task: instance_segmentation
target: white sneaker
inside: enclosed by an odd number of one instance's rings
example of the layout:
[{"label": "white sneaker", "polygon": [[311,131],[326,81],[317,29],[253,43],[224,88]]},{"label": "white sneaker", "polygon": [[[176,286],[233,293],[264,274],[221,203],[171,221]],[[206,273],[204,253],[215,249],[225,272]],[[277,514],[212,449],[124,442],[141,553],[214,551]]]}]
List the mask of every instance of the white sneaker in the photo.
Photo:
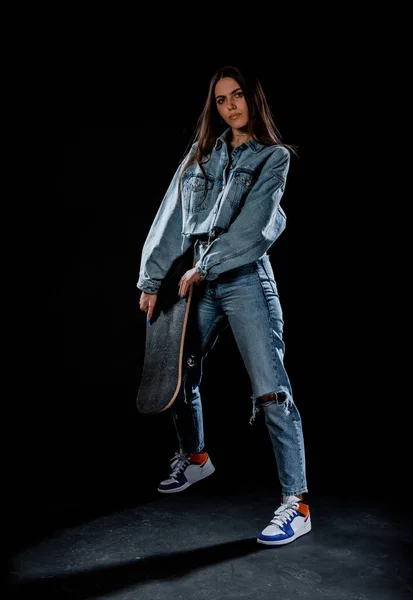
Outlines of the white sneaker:
[{"label": "white sneaker", "polygon": [[198,453],[192,453],[188,454],[181,451],[175,454],[171,462],[171,466],[172,470],[169,478],[159,483],[157,488],[160,493],[174,493],[182,491],[186,489],[191,485],[207,477],[215,472],[215,468],[206,452]]},{"label": "white sneaker", "polygon": [[282,505],[275,511],[274,516],[269,525],[261,532],[257,538],[257,542],[268,545],[281,545],[290,543],[299,537],[311,531],[311,522],[309,505],[295,496],[289,496],[282,501]]}]

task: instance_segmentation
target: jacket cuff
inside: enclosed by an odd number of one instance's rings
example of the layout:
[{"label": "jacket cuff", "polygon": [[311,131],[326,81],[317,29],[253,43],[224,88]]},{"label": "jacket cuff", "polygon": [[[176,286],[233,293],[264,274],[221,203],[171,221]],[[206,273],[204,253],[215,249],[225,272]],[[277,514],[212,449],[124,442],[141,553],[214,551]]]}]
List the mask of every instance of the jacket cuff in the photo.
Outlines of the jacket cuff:
[{"label": "jacket cuff", "polygon": [[140,277],[139,279],[136,287],[142,291],[152,294],[158,294],[161,284],[161,282],[153,280],[151,280]]},{"label": "jacket cuff", "polygon": [[210,280],[216,279],[219,276],[210,273],[202,266],[201,262],[197,262],[199,263],[196,263],[195,268],[196,271],[203,279]]}]

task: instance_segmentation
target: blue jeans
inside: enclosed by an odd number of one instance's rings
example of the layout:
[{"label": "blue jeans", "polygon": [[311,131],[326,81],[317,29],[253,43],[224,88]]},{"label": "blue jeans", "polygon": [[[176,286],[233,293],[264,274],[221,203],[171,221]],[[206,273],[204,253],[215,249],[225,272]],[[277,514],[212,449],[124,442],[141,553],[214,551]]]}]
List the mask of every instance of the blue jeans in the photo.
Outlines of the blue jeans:
[{"label": "blue jeans", "polygon": [[[204,434],[200,386],[202,375],[202,363],[223,330],[230,326],[250,379],[252,390],[252,424],[258,411],[262,409],[274,451],[281,490],[285,495],[307,492],[304,443],[300,414],[294,402],[290,382],[284,366],[283,317],[276,284],[268,254],[254,262],[223,273],[214,281],[204,281],[194,288],[191,307],[192,328],[197,329],[197,342],[185,362],[181,392],[172,406],[172,413],[181,449],[187,452],[200,452],[204,447]],[[198,241],[194,250],[200,251],[201,245]]]}]

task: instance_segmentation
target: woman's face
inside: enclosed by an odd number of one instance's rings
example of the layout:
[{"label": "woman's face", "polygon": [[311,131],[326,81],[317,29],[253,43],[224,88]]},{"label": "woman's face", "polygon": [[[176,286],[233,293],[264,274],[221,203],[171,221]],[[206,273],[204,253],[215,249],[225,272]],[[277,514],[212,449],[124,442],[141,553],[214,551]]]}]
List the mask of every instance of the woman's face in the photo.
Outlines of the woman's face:
[{"label": "woman's face", "polygon": [[228,125],[234,129],[242,129],[246,127],[249,119],[248,107],[243,93],[236,80],[230,77],[225,77],[217,81],[215,88],[215,98],[218,111],[221,117]]}]

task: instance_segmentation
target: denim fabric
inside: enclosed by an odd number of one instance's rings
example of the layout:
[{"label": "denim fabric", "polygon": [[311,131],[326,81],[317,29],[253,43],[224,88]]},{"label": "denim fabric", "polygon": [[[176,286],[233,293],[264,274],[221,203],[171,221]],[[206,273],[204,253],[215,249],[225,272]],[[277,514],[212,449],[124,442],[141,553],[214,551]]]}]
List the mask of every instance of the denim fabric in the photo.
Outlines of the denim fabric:
[{"label": "denim fabric", "polygon": [[[195,143],[176,172],[158,210],[143,247],[137,288],[155,294],[173,262],[194,244],[196,255],[196,270],[204,279],[193,291],[191,318],[199,338],[193,354],[186,357],[181,391],[171,408],[181,449],[190,452],[200,451],[204,445],[203,421],[200,388],[203,361],[224,329],[230,325],[250,379],[252,391],[252,414],[250,422],[254,423],[257,411],[263,411],[275,456],[279,480],[284,496],[306,492],[305,455],[301,419],[293,398],[290,382],[284,366],[283,318],[276,284],[267,251],[285,229],[286,216],[280,204],[284,191],[290,160],[289,150],[281,145],[263,146],[252,139],[230,151],[227,142],[232,131],[228,128],[218,140],[204,163],[205,176],[196,162],[185,168],[187,160],[196,151]],[[209,244],[196,240],[198,236],[209,236]],[[261,397],[274,393],[274,400],[262,401]]]},{"label": "denim fabric", "polygon": [[[252,388],[253,412],[250,423],[253,423],[257,411],[263,410],[267,427],[273,447],[282,493],[288,495],[306,492],[305,454],[300,414],[294,402],[290,382],[284,366],[283,317],[277,287],[269,257],[266,255],[258,260],[222,274],[213,281],[205,281],[194,289],[192,310],[199,336],[199,346],[186,363],[181,391],[171,409],[181,449],[187,452],[199,452],[204,446],[204,436],[201,397],[199,388],[202,377],[202,363],[223,330],[230,326],[250,379]],[[271,393],[277,394],[274,400],[260,402],[258,398]],[[203,245],[198,242],[196,246],[197,257],[202,255]]]},{"label": "denim fabric", "polygon": [[206,280],[212,280],[222,273],[258,259],[265,254],[286,227],[286,216],[280,204],[284,189],[290,161],[289,150],[282,145],[264,146],[252,139],[229,152],[226,141],[230,133],[228,128],[217,141],[204,165],[206,179],[196,161],[183,170],[187,160],[195,151],[195,143],[175,174],[157,212],[143,247],[137,288],[150,293],[157,293],[161,283],[174,260],[189,248],[198,235],[212,234],[213,242],[204,249],[197,262],[196,269]]}]

